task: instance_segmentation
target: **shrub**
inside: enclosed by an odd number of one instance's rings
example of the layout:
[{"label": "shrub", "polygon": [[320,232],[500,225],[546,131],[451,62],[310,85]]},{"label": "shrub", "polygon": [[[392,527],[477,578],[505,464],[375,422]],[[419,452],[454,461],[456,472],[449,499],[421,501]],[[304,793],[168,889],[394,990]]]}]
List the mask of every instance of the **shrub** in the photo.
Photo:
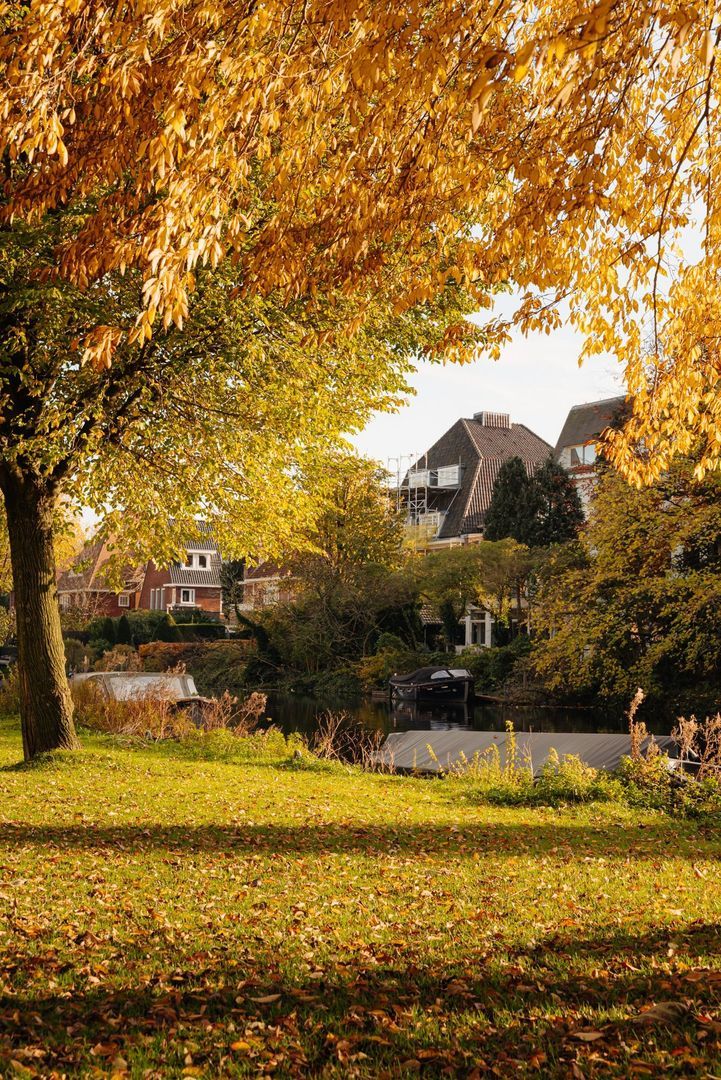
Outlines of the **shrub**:
[{"label": "shrub", "polygon": [[186,642],[205,640],[218,640],[225,639],[226,635],[224,626],[218,622],[193,622],[189,623],[177,623],[176,627],[179,634],[179,640]]},{"label": "shrub", "polygon": [[167,749],[174,757],[181,756],[193,760],[235,762],[266,761],[274,764],[289,763],[293,754],[300,753],[297,735],[285,737],[280,730],[274,727],[239,737],[226,729],[207,731],[193,729],[178,742]]},{"label": "shrub", "polygon": [[163,672],[180,664],[184,664],[186,669],[193,677],[201,694],[217,694],[227,690],[236,693],[246,688],[245,675],[249,658],[252,654],[252,648],[249,642],[238,639],[213,642],[177,643],[154,642],[139,646],[138,651],[145,671]]},{"label": "shrub", "polygon": [[493,690],[502,688],[512,675],[515,667],[531,653],[531,641],[526,635],[519,635],[507,645],[477,650],[466,650],[454,659],[456,666],[467,668],[473,676],[478,688]]},{"label": "shrub", "polygon": [[352,668],[343,668],[333,671],[325,672],[315,680],[313,691],[318,697],[343,701],[358,699],[363,694],[363,686],[357,673]]},{"label": "shrub", "polygon": [[624,793],[622,784],[616,779],[602,770],[597,770],[583,762],[576,755],[566,755],[560,760],[556,751],[552,750],[535,783],[533,791],[533,802],[552,805],[574,802],[581,803],[599,801],[623,801]]},{"label": "shrub", "polygon": [[721,782],[718,777],[708,775],[698,778],[683,774],[673,779],[677,780],[671,787],[674,809],[686,816],[695,817],[710,815],[717,820],[721,814]]},{"label": "shrub", "polygon": [[116,633],[114,620],[109,617],[104,617],[100,623],[98,637],[108,642],[112,645],[116,643]]},{"label": "shrub", "polygon": [[220,626],[219,620],[217,615],[205,611],[199,607],[173,606],[168,611],[178,624],[193,625],[211,625]]},{"label": "shrub", "polygon": [[86,663],[88,667],[94,655],[94,650],[81,640],[71,637],[64,639],[64,645],[66,661],[67,666],[74,671],[82,670],[86,665]]},{"label": "shrub", "polygon": [[104,638],[91,638],[88,643],[89,654],[91,658],[96,659],[106,653],[111,651],[114,647],[114,641],[110,641]]},{"label": "shrub", "polygon": [[463,754],[459,762],[447,774],[452,778],[461,781],[471,787],[473,797],[481,801],[501,805],[520,805],[532,800],[534,782],[530,761],[523,761],[518,758],[514,742],[507,746],[506,760],[502,763],[498,747],[494,746],[482,753],[477,753],[469,761]]},{"label": "shrub", "polygon": [[171,614],[167,613],[158,624],[155,634],[156,640],[171,643],[181,641],[181,635],[177,625]]},{"label": "shrub", "polygon": [[156,629],[165,616],[162,611],[130,611],[127,616],[131,632],[131,641],[136,647],[154,639]]},{"label": "shrub", "polygon": [[94,664],[94,670],[100,672],[125,671],[138,671],[142,668],[140,657],[134,648],[128,644],[116,644],[113,648],[103,654]]},{"label": "shrub", "polygon": [[132,636],[130,624],[127,615],[124,614],[119,617],[115,630],[115,639],[118,645],[132,645]]}]

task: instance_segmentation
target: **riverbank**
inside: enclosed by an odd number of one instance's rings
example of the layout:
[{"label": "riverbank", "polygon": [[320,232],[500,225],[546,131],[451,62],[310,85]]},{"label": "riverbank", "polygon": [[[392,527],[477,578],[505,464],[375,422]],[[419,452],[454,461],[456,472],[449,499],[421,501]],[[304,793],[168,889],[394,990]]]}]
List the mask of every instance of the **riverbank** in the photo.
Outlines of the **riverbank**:
[{"label": "riverbank", "polygon": [[111,739],[83,736],[83,751],[31,767],[13,768],[21,753],[16,725],[0,726],[0,893],[13,899],[0,926],[0,1069],[22,1076],[99,1074],[169,1076],[467,1076],[504,1075],[562,1077],[717,1074],[721,1068],[721,835],[717,827],[608,804],[572,809],[488,807],[474,803],[464,785],[371,774],[269,754],[242,763],[192,759],[177,744],[124,748]]}]

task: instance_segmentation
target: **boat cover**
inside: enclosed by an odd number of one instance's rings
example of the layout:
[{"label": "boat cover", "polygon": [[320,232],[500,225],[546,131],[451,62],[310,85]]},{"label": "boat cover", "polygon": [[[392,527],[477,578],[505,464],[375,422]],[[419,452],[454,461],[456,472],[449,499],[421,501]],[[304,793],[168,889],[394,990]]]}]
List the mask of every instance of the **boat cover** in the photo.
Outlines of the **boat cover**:
[{"label": "boat cover", "polygon": [[[505,765],[507,758],[508,735],[505,731],[429,730],[415,730],[389,734],[377,754],[378,764],[402,770],[435,773],[460,768],[487,753],[495,746],[498,750],[501,764]],[[553,750],[562,758],[568,755],[578,756],[584,763],[597,769],[616,770],[622,758],[630,753],[630,739],[628,734],[518,732],[514,734],[518,762],[527,764],[537,777]],[[670,751],[674,744],[671,736],[655,736],[655,740],[661,750]],[[649,745],[647,739],[643,744],[643,750]]]},{"label": "boat cover", "polygon": [[174,702],[199,696],[192,676],[185,674],[129,672],[105,672],[103,673],[83,673],[74,676],[71,682],[76,683],[90,681],[100,685],[109,698],[117,700],[126,700],[152,696],[162,697]]},{"label": "boat cover", "polygon": [[415,685],[431,682],[435,676],[440,679],[455,678],[471,678],[470,673],[464,669],[452,669],[447,667],[429,666],[417,670],[407,675],[394,675],[390,680],[392,684]]}]

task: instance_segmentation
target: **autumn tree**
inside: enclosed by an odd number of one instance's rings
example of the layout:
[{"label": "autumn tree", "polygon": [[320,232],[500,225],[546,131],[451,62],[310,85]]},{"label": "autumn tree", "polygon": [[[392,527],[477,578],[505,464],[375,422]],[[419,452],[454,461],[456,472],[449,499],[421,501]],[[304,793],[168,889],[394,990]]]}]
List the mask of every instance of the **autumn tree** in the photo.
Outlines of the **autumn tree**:
[{"label": "autumn tree", "polygon": [[516,604],[516,621],[519,626],[522,620],[521,600],[533,562],[527,547],[510,538],[505,538],[499,541],[488,541],[440,549],[412,562],[410,569],[421,597],[437,610],[442,624],[446,647],[451,651],[456,642],[460,622],[471,604],[489,610],[497,625],[510,626],[514,599]]},{"label": "autumn tree", "polygon": [[[542,0],[531,8],[520,0],[370,2],[175,0],[107,5],[96,0],[33,0],[0,6],[0,150],[4,171],[0,219],[12,255],[4,268],[16,284],[23,231],[42,223],[52,237],[43,256],[43,289],[76,289],[80,314],[62,329],[75,387],[102,386],[94,417],[108,408],[115,440],[130,430],[147,461],[178,449],[171,439],[154,443],[147,410],[136,427],[135,409],[151,395],[160,402],[168,369],[154,367],[166,353],[162,329],[173,338],[192,315],[200,268],[232,256],[234,294],[251,304],[320,304],[300,336],[306,347],[347,349],[363,327],[380,330],[375,298],[397,316],[434,302],[448,285],[463,287],[484,307],[501,283],[516,285],[523,295],[515,322],[525,330],[558,326],[561,299],[585,337],[584,356],[606,349],[623,359],[635,415],[611,440],[610,454],[635,481],[659,476],[673,454],[702,438],[699,473],[719,459],[721,412],[717,323],[721,314],[717,128],[719,30],[714,7],[695,0]],[[25,753],[74,740],[51,620],[50,517],[69,398],[56,408],[32,301],[10,300],[4,285],[2,489],[10,517],[23,656],[42,673],[35,687],[24,681]],[[472,328],[449,311],[428,349],[436,357],[469,358],[477,341]],[[91,421],[79,395],[81,422],[71,436],[91,451],[105,442],[105,419]],[[702,257],[678,258],[674,245],[689,228],[692,207],[698,211]],[[294,400],[308,413],[317,407],[312,370]],[[191,451],[221,449],[206,420]],[[491,349],[506,341],[509,325],[497,320],[486,329]],[[236,473],[257,491],[248,446]],[[216,374],[213,365],[188,398],[194,409]],[[258,310],[242,329],[249,344],[264,321]],[[210,402],[216,422],[229,408],[216,392]],[[336,372],[339,397],[350,359],[347,350]],[[31,452],[35,429],[50,451]],[[379,373],[368,351],[368,387]],[[64,483],[76,473],[74,459],[62,467]],[[39,538],[24,560],[23,537]],[[32,642],[31,626],[47,627]]]},{"label": "autumn tree", "polygon": [[276,606],[261,622],[287,671],[313,675],[359,658],[370,650],[381,631],[396,631],[415,610],[415,589],[401,570],[405,560],[402,522],[388,495],[386,474],[376,463],[346,452],[329,459],[312,485],[319,502],[319,513],[303,544],[281,556],[280,566],[294,595],[293,601]]},{"label": "autumn tree", "polygon": [[[108,366],[83,361],[79,340],[101,317],[131,331],[140,309],[140,279],[135,271],[102,277],[81,287],[50,277],[56,248],[72,221],[70,210],[47,215],[37,226],[16,225],[0,234],[0,379],[0,480],[7,516],[16,603],[24,746],[28,758],[45,749],[76,744],[55,589],[54,533],[59,509],[68,499],[94,510],[103,520],[120,573],[127,553],[151,555],[160,563],[179,557],[184,534],[193,536],[198,514],[206,517],[229,556],[284,551],[308,533],[316,513],[324,461],[342,433],[358,427],[374,408],[393,407],[412,358],[420,350],[433,350],[470,301],[452,285],[438,302],[395,314],[385,299],[357,293],[349,299],[332,290],[312,301],[243,295],[233,264],[198,273],[185,329],[173,326],[144,341],[125,334]],[[356,332],[342,341],[320,341],[326,328],[350,319],[363,306],[366,318]]]},{"label": "autumn tree", "polygon": [[410,568],[422,599],[436,610],[442,626],[446,649],[452,651],[456,643],[460,622],[477,592],[479,581],[479,566],[477,545],[462,545],[431,552],[413,562]]},{"label": "autumn tree", "polygon": [[579,541],[557,548],[541,573],[542,583],[536,606],[538,628],[543,631],[534,654],[536,666],[550,689],[568,698],[595,697],[617,706],[629,700],[639,685],[656,704],[667,710],[704,707],[719,709],[718,680],[721,673],[721,653],[716,623],[721,594],[721,483],[716,472],[699,482],[694,479],[695,460],[681,458],[655,483],[639,492],[614,470],[604,469],[596,489],[588,528]]}]

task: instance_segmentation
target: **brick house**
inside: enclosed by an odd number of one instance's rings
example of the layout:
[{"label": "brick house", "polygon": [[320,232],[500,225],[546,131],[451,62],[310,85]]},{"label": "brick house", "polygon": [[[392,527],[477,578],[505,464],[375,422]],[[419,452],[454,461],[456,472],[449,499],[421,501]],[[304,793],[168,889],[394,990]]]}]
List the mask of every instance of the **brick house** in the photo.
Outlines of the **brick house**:
[{"label": "brick house", "polygon": [[188,542],[185,561],[162,569],[151,560],[123,573],[123,589],[119,592],[108,584],[105,571],[112,555],[106,541],[96,540],[86,545],[70,569],[63,571],[58,578],[58,595],[61,608],[77,608],[88,612],[89,617],[100,614],[114,616],[133,610],[177,610],[198,608],[211,615],[222,618],[221,559],[217,545],[207,525],[203,522],[199,527],[200,537]]},{"label": "brick house", "polygon": [[122,573],[123,587],[120,592],[107,581],[107,569],[112,556],[106,540],[96,539],[85,544],[71,566],[59,573],[57,584],[58,600],[62,610],[74,609],[81,611],[90,619],[98,615],[115,617],[137,608],[144,571],[142,566],[124,568]]}]

